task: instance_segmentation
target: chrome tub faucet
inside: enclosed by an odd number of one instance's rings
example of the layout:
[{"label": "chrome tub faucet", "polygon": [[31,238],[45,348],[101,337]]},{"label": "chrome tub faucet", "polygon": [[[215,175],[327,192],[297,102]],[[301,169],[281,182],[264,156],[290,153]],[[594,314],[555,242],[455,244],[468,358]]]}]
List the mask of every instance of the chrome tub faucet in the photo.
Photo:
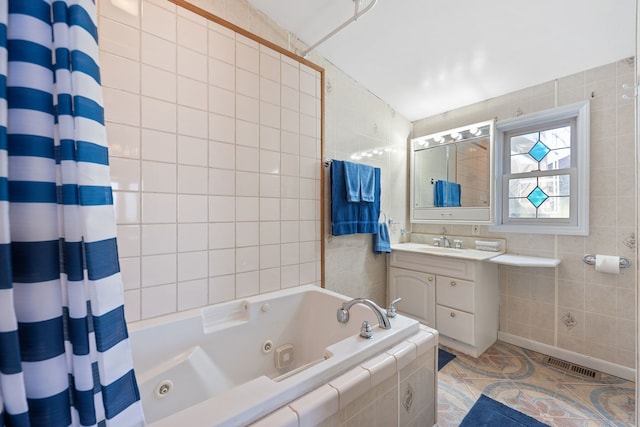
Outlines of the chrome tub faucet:
[{"label": "chrome tub faucet", "polygon": [[[343,303],[342,307],[337,310],[337,320],[341,323],[347,323],[349,320],[349,309],[356,304],[362,304],[370,308],[375,314],[378,320],[379,326],[384,329],[391,329],[391,324],[385,310],[380,307],[371,300],[364,298],[356,298],[348,302]],[[370,335],[366,336],[361,333],[361,337],[370,338]]]}]

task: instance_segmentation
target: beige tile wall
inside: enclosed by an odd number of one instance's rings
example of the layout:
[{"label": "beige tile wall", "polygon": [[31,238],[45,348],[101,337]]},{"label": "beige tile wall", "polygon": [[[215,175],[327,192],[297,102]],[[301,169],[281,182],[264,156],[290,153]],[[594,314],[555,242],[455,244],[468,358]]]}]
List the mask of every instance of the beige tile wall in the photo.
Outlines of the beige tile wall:
[{"label": "beige tile wall", "polygon": [[[419,136],[493,118],[502,119],[551,108],[557,103],[562,105],[589,99],[591,103],[590,233],[587,237],[526,234],[503,234],[488,233],[485,227],[480,227],[483,236],[506,238],[508,252],[558,258],[563,260],[557,269],[501,267],[500,330],[523,338],[569,350],[628,367],[635,367],[635,297],[636,287],[633,268],[624,270],[618,275],[595,272],[594,267],[583,264],[582,257],[586,253],[624,256],[636,261],[636,249],[628,247],[628,240],[635,231],[635,205],[634,102],[621,96],[630,93],[621,86],[634,83],[634,65],[632,59],[617,62],[466,107],[415,122],[413,136]],[[471,235],[470,226],[447,225],[450,234]],[[442,226],[413,225],[413,232],[440,232]],[[577,320],[577,325],[569,329],[561,320],[568,313]]]},{"label": "beige tile wall", "polygon": [[[253,40],[163,0],[142,0],[127,2],[100,1],[99,18],[102,71],[112,179],[117,216],[120,259],[125,285],[125,305],[128,322],[223,301],[308,283],[320,284],[320,128],[321,92],[319,72]],[[241,11],[230,6],[223,10],[232,15]]]}]

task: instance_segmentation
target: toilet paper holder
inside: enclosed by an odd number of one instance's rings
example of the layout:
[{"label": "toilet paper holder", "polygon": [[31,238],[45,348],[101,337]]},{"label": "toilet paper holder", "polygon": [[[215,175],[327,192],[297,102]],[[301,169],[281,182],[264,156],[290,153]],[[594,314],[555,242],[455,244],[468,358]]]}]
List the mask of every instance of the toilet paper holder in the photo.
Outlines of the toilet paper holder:
[{"label": "toilet paper holder", "polygon": [[[583,256],[583,262],[589,265],[595,265],[596,261],[596,255],[592,254],[587,254]],[[631,266],[631,261],[628,259],[624,257],[620,257],[619,264],[620,268],[627,268]]]}]

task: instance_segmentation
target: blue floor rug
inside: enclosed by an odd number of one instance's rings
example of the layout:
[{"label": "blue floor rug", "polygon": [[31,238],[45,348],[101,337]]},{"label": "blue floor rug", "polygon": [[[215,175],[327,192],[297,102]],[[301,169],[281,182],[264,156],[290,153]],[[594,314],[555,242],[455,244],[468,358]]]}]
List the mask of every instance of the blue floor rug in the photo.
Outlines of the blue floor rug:
[{"label": "blue floor rug", "polygon": [[448,363],[456,357],[456,355],[439,348],[438,351],[438,370],[440,370]]},{"label": "blue floor rug", "polygon": [[459,427],[481,427],[485,426],[496,427],[549,427],[548,425],[540,422],[533,418],[492,399],[485,395],[481,395],[474,405],[464,418]]}]

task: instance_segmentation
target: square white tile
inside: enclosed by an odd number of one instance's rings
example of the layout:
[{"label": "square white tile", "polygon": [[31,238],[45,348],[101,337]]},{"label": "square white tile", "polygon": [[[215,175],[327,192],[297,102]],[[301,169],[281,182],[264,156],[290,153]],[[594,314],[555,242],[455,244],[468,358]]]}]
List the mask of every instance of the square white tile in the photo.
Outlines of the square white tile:
[{"label": "square white tile", "polygon": [[208,107],[208,98],[207,93],[208,87],[206,83],[186,77],[178,76],[177,81],[177,100],[180,105],[200,110],[206,110]]},{"label": "square white tile", "polygon": [[259,222],[242,222],[240,223],[236,223],[236,247],[258,246],[260,238],[259,231]]},{"label": "square white tile", "polygon": [[206,250],[209,248],[208,243],[209,242],[208,235],[209,225],[205,223],[188,223],[186,224],[178,224],[178,252],[199,251]]},{"label": "square white tile", "polygon": [[235,218],[235,197],[223,196],[209,196],[209,221],[214,222],[233,222]]},{"label": "square white tile", "polygon": [[178,45],[177,50],[177,73],[182,76],[188,77],[206,83],[208,79],[208,67],[207,69],[208,59],[206,55]]},{"label": "square white tile", "polygon": [[225,249],[234,248],[236,244],[235,241],[235,232],[236,224],[235,222],[219,223],[212,223],[208,224],[209,230],[209,249]]},{"label": "square white tile", "polygon": [[177,228],[175,224],[150,224],[141,226],[141,239],[142,255],[151,255],[175,253],[177,250]]},{"label": "square white tile", "polygon": [[177,147],[177,138],[174,132],[165,132],[149,129],[142,129],[141,131],[142,159],[146,160],[171,163],[175,162]]},{"label": "square white tile", "polygon": [[178,165],[178,175],[177,192],[181,194],[207,194],[208,190],[208,175],[209,169],[205,167],[184,165]]},{"label": "square white tile", "polygon": [[176,41],[177,18],[175,14],[168,10],[158,6],[146,0],[142,9],[141,22],[141,27],[144,32],[152,34],[172,42]]},{"label": "square white tile", "polygon": [[110,122],[106,122],[105,124],[107,135],[107,140],[110,157],[119,157],[136,159],[140,157],[140,131],[139,127]]},{"label": "square white tile", "polygon": [[141,291],[141,318],[146,319],[158,316],[175,312],[177,308],[176,284],[166,284],[168,285],[163,285],[144,288]]},{"label": "square white tile", "polygon": [[209,167],[225,169],[235,169],[235,148],[234,144],[212,141],[209,144]]},{"label": "square white tile", "polygon": [[152,65],[142,64],[141,67],[141,93],[145,96],[173,103],[175,103],[177,99],[177,79],[175,73]]},{"label": "square white tile", "polygon": [[249,122],[242,120],[236,120],[236,138],[235,142],[238,145],[257,148],[259,147],[260,129],[259,125],[254,122]]},{"label": "square white tile", "polygon": [[164,284],[170,284],[175,283],[177,276],[177,265],[176,254],[165,254],[159,255],[145,256],[141,257],[141,279],[142,287],[154,286]]},{"label": "square white tile", "polygon": [[208,196],[204,195],[196,195],[178,194],[178,223],[200,223],[207,222],[208,218]]},{"label": "square white tile", "polygon": [[209,277],[208,276],[208,251],[197,251],[195,252],[188,252],[178,253],[177,257],[178,261],[178,281],[181,282]]},{"label": "square white tile", "polygon": [[235,196],[236,177],[236,173],[232,170],[208,168],[208,191],[210,195]]},{"label": "square white tile", "polygon": [[235,221],[255,221],[259,220],[259,213],[260,199],[256,197],[236,197],[236,212]]},{"label": "square white tile", "polygon": [[263,244],[260,247],[260,268],[262,269],[279,268],[281,263],[280,250],[280,244],[271,245],[267,245]]},{"label": "square white tile", "polygon": [[141,62],[159,68],[175,73],[177,68],[177,48],[175,43],[148,33],[141,33]]},{"label": "square white tile", "polygon": [[209,304],[212,304],[231,300],[235,298],[235,275],[231,274],[226,276],[213,277],[209,278]]},{"label": "square white tile", "polygon": [[175,223],[177,218],[177,200],[175,194],[145,192],[142,195],[142,224],[165,223]]},{"label": "square white tile", "polygon": [[177,182],[177,169],[175,164],[149,161],[142,161],[142,190],[146,192],[154,192],[175,193]]},{"label": "square white tile", "polygon": [[178,135],[177,140],[178,164],[185,164],[197,166],[208,166],[208,142],[206,139],[190,137],[183,135]]},{"label": "square white tile", "polygon": [[185,282],[179,282],[177,287],[178,297],[178,310],[181,311],[204,306],[207,305],[208,299],[208,279],[199,279]]},{"label": "square white tile", "polygon": [[168,132],[175,133],[177,129],[177,106],[173,103],[143,96],[141,99],[141,106],[142,110],[141,117],[141,125],[145,128]]}]

